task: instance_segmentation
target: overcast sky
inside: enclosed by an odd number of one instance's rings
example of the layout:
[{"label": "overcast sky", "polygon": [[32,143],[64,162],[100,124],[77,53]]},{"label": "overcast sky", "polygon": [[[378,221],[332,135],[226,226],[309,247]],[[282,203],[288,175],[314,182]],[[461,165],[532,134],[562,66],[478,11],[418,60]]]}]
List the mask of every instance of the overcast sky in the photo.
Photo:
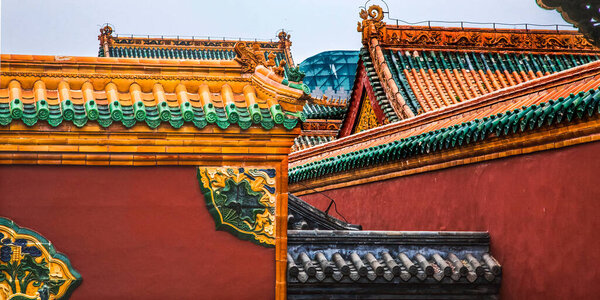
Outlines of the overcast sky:
[{"label": "overcast sky", "polygon": [[[342,0],[263,0],[243,1],[221,0],[204,1],[154,0],[138,1],[116,0],[1,0],[1,53],[89,56],[97,56],[99,29],[103,23],[111,23],[118,34],[202,36],[218,37],[272,39],[282,27],[292,35],[292,52],[295,62],[299,63],[306,58],[325,50],[356,50],[360,48],[360,35],[356,31],[359,9],[366,1]],[[556,11],[547,11],[537,6],[534,0],[387,0],[391,17],[411,22],[432,20],[551,24],[566,24]]]}]

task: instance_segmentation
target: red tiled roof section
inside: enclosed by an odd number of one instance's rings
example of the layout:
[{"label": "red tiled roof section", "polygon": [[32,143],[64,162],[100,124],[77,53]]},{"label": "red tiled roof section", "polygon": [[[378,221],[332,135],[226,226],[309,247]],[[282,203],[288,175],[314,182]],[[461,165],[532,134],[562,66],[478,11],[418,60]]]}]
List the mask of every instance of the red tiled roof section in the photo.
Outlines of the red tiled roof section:
[{"label": "red tiled roof section", "polygon": [[474,98],[473,100],[450,106],[440,110],[423,114],[416,117],[363,132],[309,149],[290,154],[290,168],[331,157],[387,143],[394,141],[477,119],[487,117],[525,106],[529,106],[577,93],[600,87],[600,62],[595,62],[523,83],[504,89]]}]

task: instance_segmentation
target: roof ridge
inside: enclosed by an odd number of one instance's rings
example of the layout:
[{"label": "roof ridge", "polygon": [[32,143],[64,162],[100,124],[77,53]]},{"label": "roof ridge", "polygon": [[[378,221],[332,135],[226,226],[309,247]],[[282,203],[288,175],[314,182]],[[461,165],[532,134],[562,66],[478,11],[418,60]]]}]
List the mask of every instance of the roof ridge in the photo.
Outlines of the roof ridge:
[{"label": "roof ridge", "polygon": [[[534,79],[512,86],[504,88],[455,104],[448,106],[393,123],[385,125],[341,138],[309,148],[298,151],[290,154],[289,159],[290,163],[299,160],[320,154],[321,153],[348,146],[363,143],[367,140],[371,140],[411,128],[431,121],[436,118],[446,114],[460,110],[471,110],[475,106],[507,98],[526,90],[538,89],[555,83],[562,80],[569,80],[575,75],[589,74],[596,72],[600,72],[600,61],[596,61]],[[576,80],[583,76],[579,76]]]},{"label": "roof ridge", "polygon": [[[378,144],[375,140],[365,141],[365,145],[358,149],[354,147],[350,151],[328,152],[332,155],[311,161],[304,161],[295,166],[290,168],[289,182],[296,182],[334,173],[344,172],[355,169],[433,153],[438,153],[443,150],[457,148],[467,144],[486,140],[489,137],[512,136],[512,135],[535,130],[545,125],[556,125],[573,122],[587,117],[591,118],[598,115],[597,107],[600,102],[600,93],[596,91],[600,84],[600,78],[596,68],[595,79],[579,78],[574,82],[563,83],[562,93],[538,94],[529,93],[518,95],[505,100],[514,99],[518,102],[492,109],[491,103],[486,104],[487,110],[477,114],[461,115],[456,118],[451,119],[452,115],[445,115],[444,122],[420,123],[416,131],[410,131],[406,134],[387,135],[391,137]],[[526,101],[532,97],[535,101]]]},{"label": "roof ridge", "polygon": [[362,10],[360,16],[362,20],[357,29],[362,35],[362,43],[369,46],[374,40],[385,46],[398,47],[414,49],[453,49],[486,51],[537,52],[564,53],[597,53],[599,49],[594,46],[581,34],[576,31],[546,30],[540,29],[473,28],[455,27],[442,27],[399,25],[393,25],[387,24],[383,21],[384,13],[381,7],[377,5],[372,5],[366,10]]}]

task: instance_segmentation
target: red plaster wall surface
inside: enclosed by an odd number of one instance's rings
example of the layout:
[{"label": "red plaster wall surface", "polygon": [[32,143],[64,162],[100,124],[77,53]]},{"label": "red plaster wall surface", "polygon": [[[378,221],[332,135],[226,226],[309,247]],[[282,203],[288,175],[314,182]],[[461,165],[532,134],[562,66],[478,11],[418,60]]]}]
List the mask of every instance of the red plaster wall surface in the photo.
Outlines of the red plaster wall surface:
[{"label": "red plaster wall surface", "polygon": [[213,219],[208,212],[196,178],[196,169],[192,167],[130,167],[0,166],[0,215],[14,220],[17,224],[37,231],[54,244],[56,249],[69,257],[74,267],[82,274],[83,283],[74,293],[72,299],[274,299],[275,275],[274,249],[266,248],[241,240],[226,232],[216,231]]},{"label": "red plaster wall surface", "polygon": [[[362,224],[364,229],[379,230],[457,230],[490,231],[492,253],[503,266],[503,278],[501,295],[503,299],[596,299],[600,293],[600,269],[593,264],[600,248],[600,142],[582,145],[468,165],[362,185],[323,192],[336,200],[339,211],[352,223]],[[324,210],[329,202],[323,195],[314,194],[300,197]]]}]

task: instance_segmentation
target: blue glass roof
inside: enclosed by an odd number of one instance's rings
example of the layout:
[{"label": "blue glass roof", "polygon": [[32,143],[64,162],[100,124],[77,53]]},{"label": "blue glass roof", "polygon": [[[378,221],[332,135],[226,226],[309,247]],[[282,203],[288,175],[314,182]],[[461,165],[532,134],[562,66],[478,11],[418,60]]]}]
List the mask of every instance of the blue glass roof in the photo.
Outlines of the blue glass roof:
[{"label": "blue glass roof", "polygon": [[303,81],[311,90],[312,96],[317,97],[325,95],[331,98],[349,98],[352,89],[357,65],[359,57],[359,51],[351,51],[340,50],[336,51],[325,51],[308,58],[299,65],[301,71],[306,74]]}]

